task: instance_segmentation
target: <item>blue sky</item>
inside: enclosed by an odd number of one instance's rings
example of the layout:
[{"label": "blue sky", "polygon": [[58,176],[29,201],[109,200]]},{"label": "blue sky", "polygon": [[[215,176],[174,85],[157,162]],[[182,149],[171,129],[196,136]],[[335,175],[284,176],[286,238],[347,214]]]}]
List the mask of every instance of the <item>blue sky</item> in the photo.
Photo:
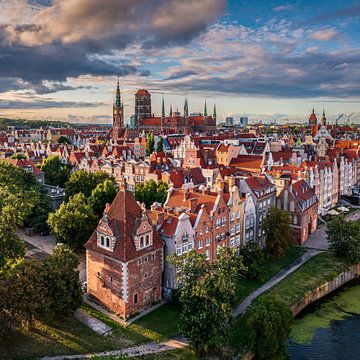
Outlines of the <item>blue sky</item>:
[{"label": "blue sky", "polygon": [[138,87],[147,87],[153,95],[153,111],[159,114],[162,95],[167,106],[182,109],[185,95],[189,98],[190,111],[202,111],[205,98],[210,108],[216,102],[219,117],[248,115],[253,120],[305,120],[312,106],[320,113],[324,105],[330,121],[341,114],[349,114],[352,120],[357,121],[359,115],[360,75],[360,1],[331,1],[189,0],[138,0],[134,2],[123,0],[0,0],[2,11],[0,15],[0,109],[0,115],[17,117],[66,119],[72,121],[109,122],[116,78],[120,77],[126,117],[133,113],[133,95]]}]

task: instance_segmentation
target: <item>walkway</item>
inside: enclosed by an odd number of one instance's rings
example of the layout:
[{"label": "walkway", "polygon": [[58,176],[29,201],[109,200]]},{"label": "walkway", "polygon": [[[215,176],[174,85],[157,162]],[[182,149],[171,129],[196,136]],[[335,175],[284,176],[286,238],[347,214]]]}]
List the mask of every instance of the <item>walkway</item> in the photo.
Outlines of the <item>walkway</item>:
[{"label": "walkway", "polygon": [[179,339],[173,339],[160,343],[152,342],[132,347],[119,350],[108,351],[95,353],[62,356],[44,357],[40,360],[52,360],[75,359],[86,359],[96,357],[124,356],[129,357],[133,357],[140,356],[168,351],[183,348],[189,345],[186,341]]},{"label": "walkway", "polygon": [[293,272],[314,256],[322,252],[323,251],[312,249],[308,249],[305,253],[294,262],[287,268],[281,271],[277,274],[271,279],[253,292],[241,303],[233,310],[232,315],[236,317],[244,313],[255,299],[262,294],[280,282],[286,277]]},{"label": "walkway", "polygon": [[[304,247],[311,249],[324,250],[328,250],[329,246],[326,235],[327,225],[326,227],[326,224],[318,228],[313,234],[309,235],[308,240],[304,243]],[[350,221],[356,221],[360,219],[360,211],[357,211],[350,214],[345,217]]]}]

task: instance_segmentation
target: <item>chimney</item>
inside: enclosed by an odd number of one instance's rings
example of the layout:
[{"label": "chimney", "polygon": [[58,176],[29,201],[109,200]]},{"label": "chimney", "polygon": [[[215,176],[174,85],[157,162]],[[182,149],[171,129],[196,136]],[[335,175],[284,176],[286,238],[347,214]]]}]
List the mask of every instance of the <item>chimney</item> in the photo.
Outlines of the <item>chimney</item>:
[{"label": "chimney", "polygon": [[104,212],[107,213],[109,211],[110,207],[111,207],[109,203],[106,203]]}]

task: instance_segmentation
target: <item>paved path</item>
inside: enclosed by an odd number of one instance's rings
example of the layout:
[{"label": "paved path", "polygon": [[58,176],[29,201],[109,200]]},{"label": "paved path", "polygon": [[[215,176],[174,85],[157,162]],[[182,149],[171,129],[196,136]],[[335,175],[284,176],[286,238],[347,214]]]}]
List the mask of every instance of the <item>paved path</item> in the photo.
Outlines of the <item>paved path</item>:
[{"label": "paved path", "polygon": [[[39,260],[43,259],[49,255],[51,255],[56,244],[56,240],[52,235],[42,236],[37,234],[30,236],[25,234],[23,230],[19,229],[17,232],[18,236],[19,236],[24,240],[26,249],[26,257],[31,258],[39,259]],[[86,265],[85,254],[79,255],[80,259],[80,263],[78,268],[79,272],[79,278],[81,283],[86,282]]]},{"label": "paved path", "polygon": [[95,332],[100,335],[109,335],[111,334],[113,329],[112,328],[96,318],[93,317],[88,314],[84,311],[80,309],[77,309],[75,313],[75,318],[91,329]]},{"label": "paved path", "polygon": [[277,284],[301,266],[311,258],[316,255],[323,251],[312,249],[308,249],[305,253],[294,262],[287,268],[283,270],[278,273],[271,279],[253,292],[241,303],[233,310],[232,315],[236,317],[246,312],[249,307],[254,300],[259,296]]},{"label": "paved path", "polygon": [[75,359],[86,359],[95,357],[118,356],[124,356],[131,357],[142,356],[144,355],[158,353],[171,350],[179,349],[188,346],[187,342],[183,340],[172,339],[167,341],[159,343],[152,342],[128,348],[117,350],[86,354],[46,357],[41,358],[41,360],[52,360]]},{"label": "paved path", "polygon": [[[314,234],[309,235],[308,239],[304,244],[304,246],[310,249],[327,250],[329,249],[329,245],[327,240],[326,233],[327,225],[325,224],[316,230]],[[360,211],[358,211],[353,213],[346,216],[346,218],[350,221],[355,221],[360,219]]]}]

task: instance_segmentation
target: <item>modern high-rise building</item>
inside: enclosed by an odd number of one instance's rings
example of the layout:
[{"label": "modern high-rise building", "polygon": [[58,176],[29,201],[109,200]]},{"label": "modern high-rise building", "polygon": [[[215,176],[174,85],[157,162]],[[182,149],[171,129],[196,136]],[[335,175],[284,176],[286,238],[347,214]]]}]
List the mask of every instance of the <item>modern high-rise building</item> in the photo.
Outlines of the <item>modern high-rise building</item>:
[{"label": "modern high-rise building", "polygon": [[248,117],[240,117],[240,124],[243,128],[244,127],[248,125]]}]

